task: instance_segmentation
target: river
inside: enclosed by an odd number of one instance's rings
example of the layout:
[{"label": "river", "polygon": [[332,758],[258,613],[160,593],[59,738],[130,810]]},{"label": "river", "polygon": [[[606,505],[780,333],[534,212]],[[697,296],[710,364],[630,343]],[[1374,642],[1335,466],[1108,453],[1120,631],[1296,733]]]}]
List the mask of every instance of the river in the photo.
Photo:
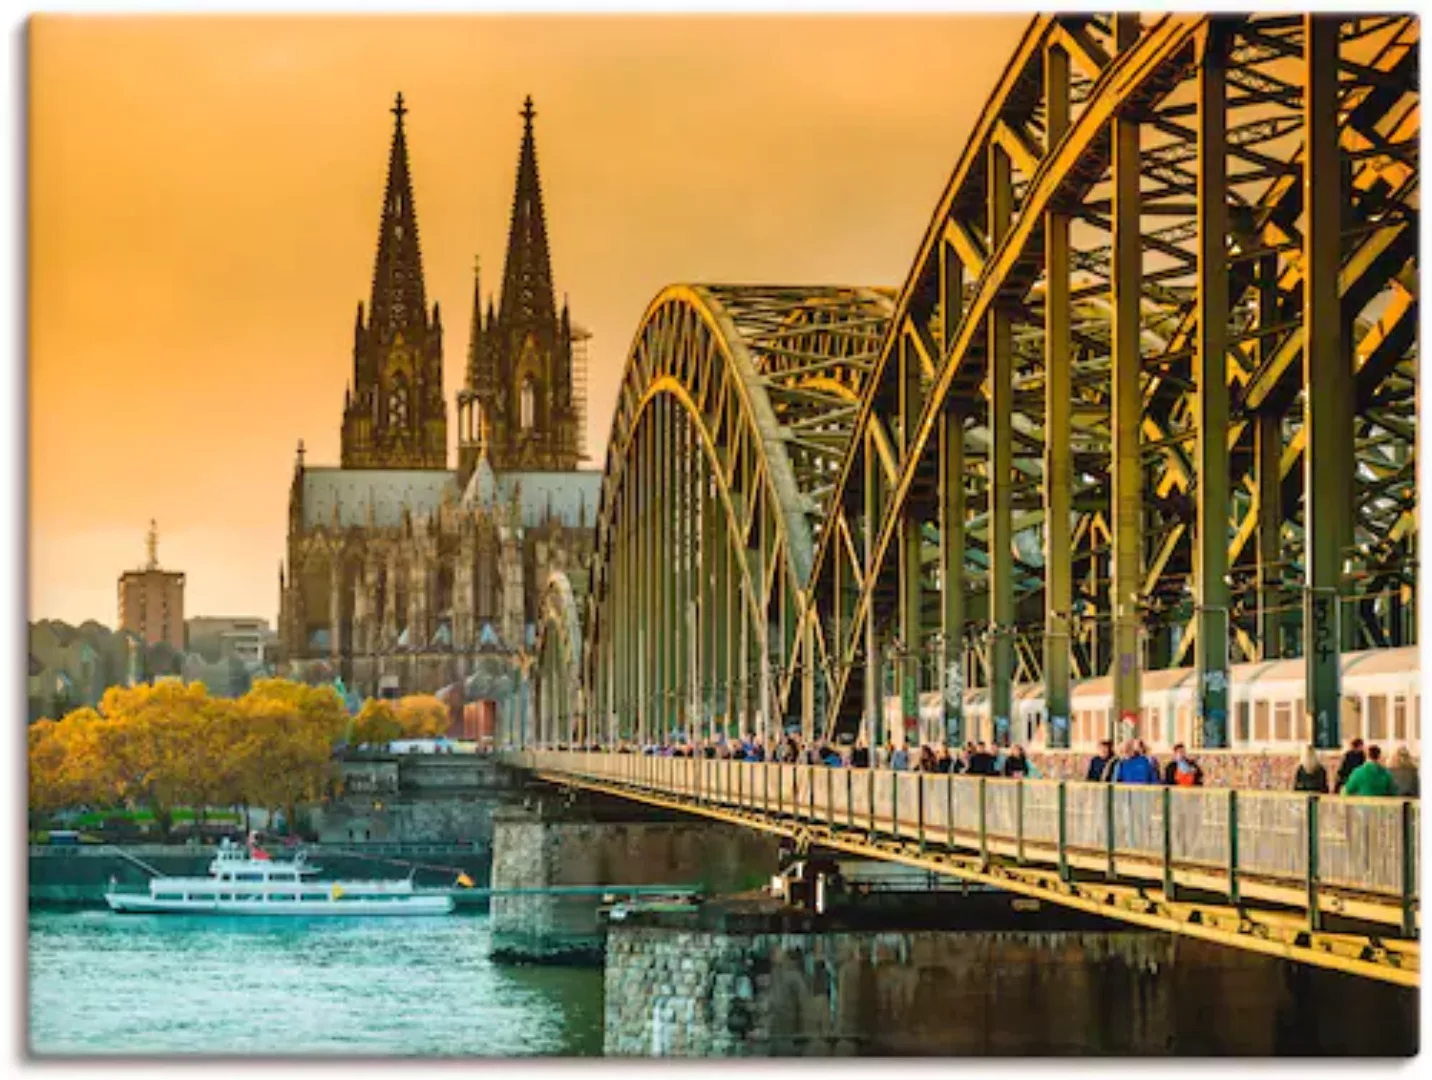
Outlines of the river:
[{"label": "river", "polygon": [[444,918],[393,918],[314,920],[197,916],[125,916],[87,911],[32,911],[29,916],[29,1047],[38,1055],[239,1055],[456,1056],[601,1055],[603,1018],[602,973],[593,969],[502,966],[488,961],[489,921],[486,914],[458,914]]}]

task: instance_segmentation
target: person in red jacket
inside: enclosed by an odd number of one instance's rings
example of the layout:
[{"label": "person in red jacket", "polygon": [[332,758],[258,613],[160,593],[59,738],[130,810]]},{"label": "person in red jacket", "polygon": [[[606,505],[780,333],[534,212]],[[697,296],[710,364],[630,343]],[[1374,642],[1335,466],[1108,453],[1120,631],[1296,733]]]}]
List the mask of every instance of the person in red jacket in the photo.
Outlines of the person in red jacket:
[{"label": "person in red jacket", "polygon": [[1181,743],[1174,746],[1174,757],[1165,768],[1164,783],[1170,786],[1203,786],[1203,774],[1200,766],[1187,756],[1185,746]]}]

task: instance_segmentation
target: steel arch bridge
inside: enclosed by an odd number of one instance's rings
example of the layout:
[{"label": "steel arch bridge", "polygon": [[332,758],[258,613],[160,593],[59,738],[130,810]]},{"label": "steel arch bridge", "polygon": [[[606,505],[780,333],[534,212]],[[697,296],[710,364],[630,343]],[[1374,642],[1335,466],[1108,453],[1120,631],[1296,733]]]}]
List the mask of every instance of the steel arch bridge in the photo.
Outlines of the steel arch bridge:
[{"label": "steel arch bridge", "polygon": [[908,731],[922,690],[942,689],[944,737],[965,738],[964,688],[985,687],[996,738],[1007,739],[1015,681],[1042,682],[1052,746],[1068,745],[1070,680],[1109,672],[1118,719],[1137,720],[1143,670],[1197,665],[1201,745],[1227,746],[1229,662],[1303,655],[1308,665],[1307,709],[1318,746],[1338,743],[1340,650],[1408,643],[1415,624],[1420,25],[1414,16],[1041,16],[1025,33],[961,154],[901,290],[673,285],[651,302],[629,353],[608,453],[581,661],[586,710],[567,727],[572,738],[776,730],[797,719],[807,732],[881,738],[886,695],[899,692]]}]

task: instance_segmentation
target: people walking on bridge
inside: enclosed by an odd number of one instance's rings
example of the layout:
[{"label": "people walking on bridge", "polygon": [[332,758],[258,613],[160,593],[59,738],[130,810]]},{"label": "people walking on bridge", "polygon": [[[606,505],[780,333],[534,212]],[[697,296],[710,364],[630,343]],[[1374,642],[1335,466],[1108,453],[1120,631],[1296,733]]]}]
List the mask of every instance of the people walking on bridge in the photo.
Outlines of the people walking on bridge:
[{"label": "people walking on bridge", "polygon": [[1315,748],[1307,745],[1303,750],[1301,759],[1294,776],[1293,790],[1323,794],[1328,793],[1328,782],[1327,771],[1318,758]]},{"label": "people walking on bridge", "polygon": [[1029,772],[1029,763],[1022,746],[1017,744],[1012,747],[1004,760],[1001,775],[1011,778],[1025,778]]},{"label": "people walking on bridge", "polygon": [[1342,793],[1347,796],[1382,797],[1392,797],[1398,795],[1397,785],[1390,770],[1381,764],[1381,748],[1375,744],[1367,748],[1365,761],[1355,769],[1349,777]]},{"label": "people walking on bridge", "polygon": [[1180,743],[1173,747],[1174,757],[1164,769],[1163,784],[1170,786],[1203,786],[1203,771],[1196,761],[1188,758],[1184,744]]},{"label": "people walking on bridge", "polygon": [[1367,760],[1364,751],[1364,741],[1360,738],[1354,738],[1349,745],[1349,749],[1344,755],[1340,763],[1333,792],[1337,794],[1344,788],[1352,774]]},{"label": "people walking on bridge", "polygon": [[1398,747],[1393,756],[1390,771],[1397,786],[1398,795],[1410,798],[1419,798],[1419,779],[1417,767],[1414,763],[1407,747],[1403,745]]},{"label": "people walking on bridge", "polygon": [[1139,740],[1131,739],[1125,743],[1121,757],[1113,767],[1112,782],[1123,784],[1159,784],[1159,779],[1156,764],[1144,751],[1143,745]]},{"label": "people walking on bridge", "polygon": [[909,755],[907,750],[904,745],[897,747],[892,746],[890,757],[890,768],[897,771],[905,771],[909,769]]},{"label": "people walking on bridge", "polygon": [[981,741],[974,748],[968,760],[967,771],[970,775],[996,776],[996,761],[995,756],[990,750],[987,744]]},{"label": "people walking on bridge", "polygon": [[1085,780],[1091,782],[1100,782],[1109,780],[1113,768],[1116,762],[1112,740],[1105,739],[1100,741],[1100,753],[1089,760]]},{"label": "people walking on bridge", "polygon": [[862,737],[856,743],[851,753],[851,768],[870,768],[870,750]]}]

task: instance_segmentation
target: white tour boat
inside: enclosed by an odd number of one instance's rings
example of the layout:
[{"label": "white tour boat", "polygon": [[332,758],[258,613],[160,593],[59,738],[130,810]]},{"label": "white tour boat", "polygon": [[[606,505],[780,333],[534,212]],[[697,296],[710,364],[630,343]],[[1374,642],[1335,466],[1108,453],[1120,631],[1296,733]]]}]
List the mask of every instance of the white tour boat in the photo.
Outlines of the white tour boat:
[{"label": "white tour boat", "polygon": [[411,878],[385,881],[313,881],[318,868],[307,865],[301,851],[290,861],[275,861],[259,848],[248,850],[225,839],[210,865],[208,877],[152,877],[147,893],[109,891],[104,898],[116,913],[156,913],[305,916],[441,915],[454,911],[454,900],[450,894],[416,892]]}]

